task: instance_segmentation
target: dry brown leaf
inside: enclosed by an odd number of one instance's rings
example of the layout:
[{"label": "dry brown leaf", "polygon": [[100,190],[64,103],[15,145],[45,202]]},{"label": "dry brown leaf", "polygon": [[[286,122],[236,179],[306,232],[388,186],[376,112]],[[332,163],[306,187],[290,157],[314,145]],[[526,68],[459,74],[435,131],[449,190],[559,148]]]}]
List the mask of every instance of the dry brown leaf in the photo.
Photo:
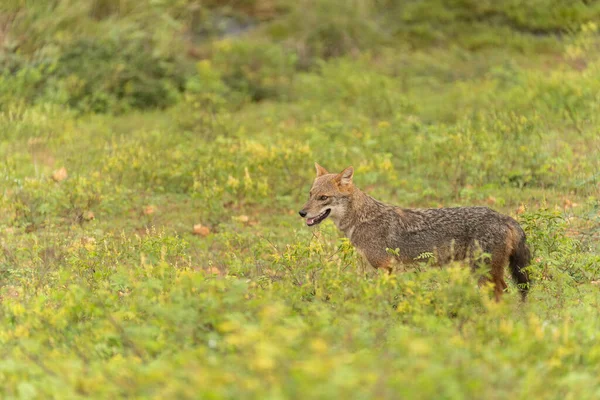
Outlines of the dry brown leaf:
[{"label": "dry brown leaf", "polygon": [[155,213],[156,212],[156,208],[155,207],[151,205],[148,205],[144,207],[143,212],[144,215],[151,215]]},{"label": "dry brown leaf", "polygon": [[210,230],[208,227],[201,224],[195,224],[193,227],[193,233],[204,237],[208,236],[210,234]]},{"label": "dry brown leaf", "polygon": [[575,203],[573,202],[569,199],[565,199],[563,205],[565,209],[569,209],[574,208],[578,206],[578,203]]},{"label": "dry brown leaf", "polygon": [[66,178],[67,180],[68,175],[67,171],[65,167],[63,167],[53,172],[52,177],[52,179],[56,182],[60,182],[65,180]]},{"label": "dry brown leaf", "polygon": [[573,203],[572,202],[571,200],[567,199],[565,199],[563,204],[564,208],[572,208]]}]

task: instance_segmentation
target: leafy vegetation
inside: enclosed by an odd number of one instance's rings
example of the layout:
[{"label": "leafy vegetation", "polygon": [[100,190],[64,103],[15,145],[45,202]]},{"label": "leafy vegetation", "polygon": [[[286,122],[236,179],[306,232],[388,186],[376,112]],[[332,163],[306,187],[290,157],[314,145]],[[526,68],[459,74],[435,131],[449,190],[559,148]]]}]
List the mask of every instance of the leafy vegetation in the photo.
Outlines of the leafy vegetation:
[{"label": "leafy vegetation", "polygon": [[[0,344],[0,395],[4,398],[474,398],[597,398],[600,351],[598,342],[600,293],[600,120],[600,62],[596,20],[600,9],[596,2],[551,0],[525,1],[427,1],[323,0],[315,3],[280,0],[218,1],[10,0],[0,5]],[[513,284],[501,303],[493,302],[489,288],[477,289],[476,279],[460,263],[443,269],[413,268],[388,276],[368,268],[330,221],[310,230],[297,215],[314,176],[314,160],[332,170],[354,165],[356,183],[378,199],[408,207],[488,205],[520,220],[535,255],[530,271],[535,280],[528,303],[521,304]]]}]

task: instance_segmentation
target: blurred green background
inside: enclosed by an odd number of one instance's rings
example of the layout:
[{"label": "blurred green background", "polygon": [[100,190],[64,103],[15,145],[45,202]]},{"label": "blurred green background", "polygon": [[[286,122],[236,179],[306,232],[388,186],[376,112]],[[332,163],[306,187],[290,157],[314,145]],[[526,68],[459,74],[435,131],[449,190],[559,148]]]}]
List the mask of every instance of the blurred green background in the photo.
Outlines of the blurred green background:
[{"label": "blurred green background", "polygon": [[[4,0],[0,6],[0,393],[5,399],[70,398],[408,398],[413,399],[598,398],[600,303],[600,50],[598,33],[599,1],[552,0],[345,0],[217,0]],[[528,304],[520,304],[513,284],[499,305],[460,264],[439,270],[420,267],[385,277],[367,267],[329,220],[310,230],[297,215],[313,180],[315,160],[333,172],[354,165],[356,184],[378,199],[405,207],[486,205],[517,218],[525,229],[534,255],[530,272],[535,281]]]}]

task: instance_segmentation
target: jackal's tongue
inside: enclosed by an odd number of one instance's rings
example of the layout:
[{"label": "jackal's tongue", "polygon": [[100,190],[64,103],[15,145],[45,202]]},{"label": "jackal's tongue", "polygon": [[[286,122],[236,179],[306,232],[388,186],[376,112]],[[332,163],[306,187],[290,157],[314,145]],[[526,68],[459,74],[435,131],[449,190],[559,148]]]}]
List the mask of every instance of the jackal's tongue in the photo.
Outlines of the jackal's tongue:
[{"label": "jackal's tongue", "polygon": [[317,218],[307,218],[306,220],[306,224],[310,226],[311,225],[315,222],[313,221]]}]

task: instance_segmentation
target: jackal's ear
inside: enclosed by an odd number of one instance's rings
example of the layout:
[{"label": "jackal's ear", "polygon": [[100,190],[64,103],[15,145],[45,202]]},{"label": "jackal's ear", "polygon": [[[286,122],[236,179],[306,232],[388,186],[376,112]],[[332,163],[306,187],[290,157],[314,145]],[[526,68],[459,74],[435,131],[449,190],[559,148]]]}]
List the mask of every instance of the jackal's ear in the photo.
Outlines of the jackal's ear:
[{"label": "jackal's ear", "polygon": [[319,177],[323,175],[329,174],[329,172],[324,168],[317,163],[315,161],[315,165],[316,173],[317,177]]},{"label": "jackal's ear", "polygon": [[353,175],[354,171],[352,166],[350,166],[345,169],[339,174],[340,182],[343,185],[350,185],[352,182]]}]

